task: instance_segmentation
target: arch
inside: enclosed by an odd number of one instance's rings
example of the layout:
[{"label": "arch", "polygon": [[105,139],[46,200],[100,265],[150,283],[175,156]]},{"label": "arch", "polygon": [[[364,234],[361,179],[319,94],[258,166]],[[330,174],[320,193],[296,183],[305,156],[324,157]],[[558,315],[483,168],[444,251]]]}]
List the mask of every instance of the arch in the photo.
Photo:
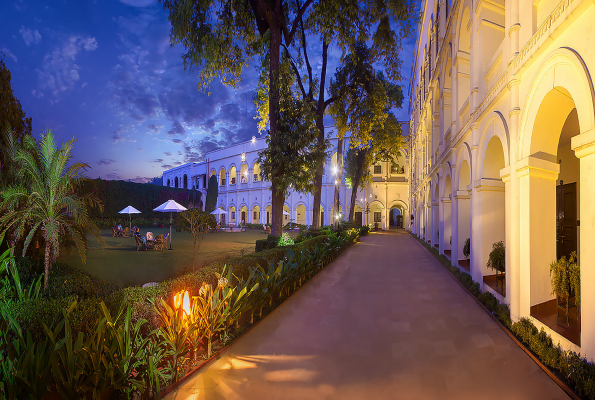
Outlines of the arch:
[{"label": "arch", "polygon": [[179,187],[179,182],[178,177],[175,177],[174,183],[174,187],[177,188]]},{"label": "arch", "polygon": [[[496,137],[499,139],[502,149],[504,160],[504,167],[510,165],[510,156],[509,133],[506,121],[501,113],[496,111],[489,115],[484,124],[479,143],[479,155],[476,161],[475,170],[477,179],[485,177],[484,169],[486,154],[492,138]],[[488,174],[493,176],[493,173]]]},{"label": "arch", "polygon": [[261,213],[260,215],[261,210],[259,205],[258,203],[254,203],[252,206],[252,223],[259,223],[261,220]]},{"label": "arch", "polygon": [[443,168],[443,172],[442,173],[445,178],[443,179],[441,193],[442,193],[442,197],[448,197],[452,192],[451,168],[450,162],[446,162]]},{"label": "arch", "polygon": [[406,202],[402,200],[398,199],[391,201],[389,209],[390,208],[396,207],[398,206],[402,207],[404,211],[408,210],[408,207]]},{"label": "arch", "polygon": [[237,176],[237,169],[235,165],[236,164],[231,164],[230,169],[229,176],[229,180],[230,180],[229,184],[236,184]]},{"label": "arch", "polygon": [[235,223],[237,220],[238,219],[236,213],[236,207],[232,205],[230,205],[228,213],[229,215],[229,222],[231,223]]},{"label": "arch", "polygon": [[[454,186],[457,190],[467,190],[467,186],[472,182],[471,157],[471,152],[468,144],[464,142],[458,152],[457,163],[456,175],[455,179]],[[465,181],[461,181],[461,175],[462,173]],[[465,165],[468,166],[466,170],[462,167]]]},{"label": "arch", "polygon": [[306,225],[307,223],[307,210],[305,204],[301,201],[296,207],[296,223],[302,225]]},{"label": "arch", "polygon": [[249,177],[248,164],[244,163],[241,165],[240,174],[240,182],[243,183],[248,183],[249,179]]},{"label": "arch", "polygon": [[167,187],[171,187],[170,179],[167,179]]},{"label": "arch", "polygon": [[261,181],[261,175],[260,177],[261,172],[260,163],[257,161],[256,160],[253,164],[252,168],[253,170],[253,181],[256,182]]},{"label": "arch", "polygon": [[[548,95],[557,108],[556,113],[569,108],[573,104],[579,105],[577,112],[581,133],[591,131],[595,126],[595,113],[593,84],[586,66],[580,55],[570,48],[559,48],[551,53],[544,61],[538,70],[532,82],[521,117],[518,160],[522,159],[540,151],[555,156],[559,138],[549,138],[544,134],[534,136],[534,132],[543,131],[540,126],[535,127],[535,122],[538,118],[542,104]],[[546,131],[559,131],[562,127],[558,120],[555,126],[549,125]],[[543,109],[540,114],[546,115],[553,111]],[[548,124],[548,121],[544,121],[544,126]],[[552,88],[557,91],[552,93]]]},{"label": "arch", "polygon": [[187,174],[184,174],[183,177],[183,187],[184,189],[188,189],[188,179]]},{"label": "arch", "polygon": [[240,222],[243,224],[247,223],[248,219],[248,209],[245,203],[239,207],[239,215],[238,222]]},{"label": "arch", "polygon": [[213,167],[211,170],[211,172],[209,176],[211,176],[216,175],[216,171]]},{"label": "arch", "polygon": [[220,167],[219,174],[219,185],[222,186],[226,186],[227,182],[227,173],[224,167]]}]

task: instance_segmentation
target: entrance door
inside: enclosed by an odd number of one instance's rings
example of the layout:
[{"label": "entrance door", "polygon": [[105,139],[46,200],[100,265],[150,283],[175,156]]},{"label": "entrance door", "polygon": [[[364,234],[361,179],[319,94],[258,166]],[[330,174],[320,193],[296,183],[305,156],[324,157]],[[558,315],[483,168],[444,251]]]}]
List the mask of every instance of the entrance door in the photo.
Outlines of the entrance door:
[{"label": "entrance door", "polygon": [[244,225],[246,222],[246,213],[247,212],[243,211],[241,213],[241,220]]},{"label": "entrance door", "polygon": [[399,228],[403,228],[403,217],[402,215],[398,215],[396,219],[396,227]]},{"label": "entrance door", "polygon": [[355,222],[360,226],[362,226],[362,212],[355,212]]},{"label": "entrance door", "polygon": [[568,184],[557,186],[556,206],[557,214],[557,235],[556,239],[557,243],[557,258],[564,256],[568,258],[571,253],[577,250],[577,207],[576,182]]},{"label": "entrance door", "polygon": [[270,224],[270,213],[268,210],[266,214],[267,215],[266,218],[266,222],[267,220],[266,224]]}]

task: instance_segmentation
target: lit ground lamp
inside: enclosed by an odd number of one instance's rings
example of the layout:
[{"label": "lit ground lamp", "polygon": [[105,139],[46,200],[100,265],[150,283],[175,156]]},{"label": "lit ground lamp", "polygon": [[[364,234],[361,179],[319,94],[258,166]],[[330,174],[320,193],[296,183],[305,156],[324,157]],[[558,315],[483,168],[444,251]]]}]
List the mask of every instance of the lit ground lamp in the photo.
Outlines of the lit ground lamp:
[{"label": "lit ground lamp", "polygon": [[182,308],[186,317],[191,315],[191,309],[190,305],[189,292],[184,290],[174,296],[174,308],[177,309]]}]

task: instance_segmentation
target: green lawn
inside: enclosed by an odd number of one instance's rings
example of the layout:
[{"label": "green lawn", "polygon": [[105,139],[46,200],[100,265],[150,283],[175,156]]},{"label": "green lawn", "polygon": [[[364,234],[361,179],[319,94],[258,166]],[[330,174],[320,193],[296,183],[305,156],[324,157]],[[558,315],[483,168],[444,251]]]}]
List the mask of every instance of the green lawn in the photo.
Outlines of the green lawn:
[{"label": "green lawn", "polygon": [[[120,287],[135,285],[141,285],[148,282],[159,282],[178,275],[186,268],[192,271],[192,248],[193,236],[187,233],[172,231],[173,240],[172,244],[173,250],[156,251],[152,250],[136,252],[135,238],[131,237],[112,237],[111,230],[102,230],[102,237],[106,243],[107,247],[102,249],[96,238],[90,235],[89,239],[92,249],[88,255],[86,264],[82,264],[77,252],[73,250],[69,253],[61,252],[59,261],[88,272],[105,280],[116,284]],[[224,232],[207,234],[200,246],[196,260],[195,268],[229,257],[241,256],[240,250],[244,250],[246,254],[254,252],[255,240],[266,238],[266,234],[256,230],[248,230],[240,233],[228,233]],[[169,232],[169,228],[142,228],[140,233],[144,236],[149,229],[155,236]]]}]

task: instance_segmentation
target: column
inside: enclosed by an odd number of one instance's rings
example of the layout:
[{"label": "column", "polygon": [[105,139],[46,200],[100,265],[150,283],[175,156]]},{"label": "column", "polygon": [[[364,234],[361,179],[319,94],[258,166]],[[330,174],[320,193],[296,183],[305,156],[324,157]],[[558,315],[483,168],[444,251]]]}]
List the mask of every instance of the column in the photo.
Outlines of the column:
[{"label": "column", "polygon": [[590,287],[595,280],[595,249],[593,245],[595,238],[595,208],[592,203],[595,195],[595,130],[590,131],[571,138],[571,146],[575,152],[576,157],[580,159],[580,245],[579,252],[581,276],[581,343],[581,353],[591,359],[595,357],[595,315],[592,311],[595,306],[595,293]]},{"label": "column", "polygon": [[530,315],[530,307],[552,299],[549,271],[549,265],[556,257],[556,182],[559,172],[559,164],[530,156],[519,161],[517,171],[520,186],[519,197],[519,215],[520,281],[522,285],[520,300],[520,312],[522,316]]},{"label": "column", "polygon": [[457,235],[453,231],[452,253],[453,257],[452,259],[454,264],[458,265],[458,260],[464,260],[463,249],[467,238],[470,238],[471,232],[471,223],[470,219],[471,209],[470,210],[471,205],[470,196],[467,190],[460,190],[456,192],[455,199],[456,206],[452,208],[457,210]]}]

